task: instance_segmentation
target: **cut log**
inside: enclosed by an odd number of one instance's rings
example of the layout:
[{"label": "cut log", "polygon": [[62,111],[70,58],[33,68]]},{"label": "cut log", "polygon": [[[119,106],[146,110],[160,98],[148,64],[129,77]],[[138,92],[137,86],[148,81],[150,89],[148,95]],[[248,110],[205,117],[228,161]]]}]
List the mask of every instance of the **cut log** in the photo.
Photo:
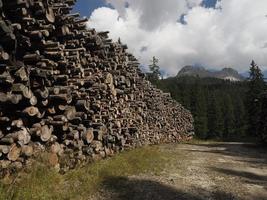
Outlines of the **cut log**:
[{"label": "cut log", "polygon": [[24,125],[23,121],[20,119],[16,120],[13,120],[11,124],[11,126],[17,127],[18,128],[22,128]]},{"label": "cut log", "polygon": [[0,144],[10,144],[8,145],[13,144],[15,143],[15,142],[13,138],[11,137],[4,137],[0,139]]},{"label": "cut log", "polygon": [[8,160],[12,161],[16,161],[20,156],[21,152],[21,150],[22,149],[18,148],[14,143],[11,147],[9,152],[7,156]]},{"label": "cut log", "polygon": [[46,20],[51,23],[54,23],[55,21],[55,16],[52,8],[49,7],[46,12]]},{"label": "cut log", "polygon": [[94,130],[95,129],[92,128],[88,129],[84,132],[83,132],[81,136],[84,141],[88,143],[86,144],[91,144],[94,139]]},{"label": "cut log", "polygon": [[30,107],[29,107],[23,110],[23,113],[27,114],[27,115],[32,117],[35,116],[41,115],[38,108],[33,106],[32,106]]},{"label": "cut log", "polygon": [[21,93],[24,97],[28,99],[32,98],[33,94],[31,90],[29,88],[22,84],[13,84],[12,87],[12,92],[16,92],[14,93],[18,92]]},{"label": "cut log", "polygon": [[5,52],[1,51],[0,52],[0,61],[5,61],[9,59],[9,54]]},{"label": "cut log", "polygon": [[34,151],[33,152],[33,147],[29,145],[23,145],[21,148],[22,155],[23,155],[27,157],[31,157],[32,156]]},{"label": "cut log", "polygon": [[59,143],[57,142],[55,142],[51,147],[51,153],[53,154],[62,155],[63,153],[63,149]]},{"label": "cut log", "polygon": [[52,127],[50,128],[46,125],[44,126],[42,126],[40,132],[41,130],[40,135],[40,139],[44,142],[46,142],[51,138],[53,129]]},{"label": "cut log", "polygon": [[72,106],[70,106],[66,108],[64,114],[68,120],[71,120],[75,118],[76,112],[76,108]]},{"label": "cut log", "polygon": [[12,148],[8,145],[0,145],[0,152],[4,154],[8,154],[10,152],[10,148]]},{"label": "cut log", "polygon": [[75,106],[78,112],[79,111],[88,111],[90,108],[90,103],[86,100],[79,100],[76,102],[76,106]]}]

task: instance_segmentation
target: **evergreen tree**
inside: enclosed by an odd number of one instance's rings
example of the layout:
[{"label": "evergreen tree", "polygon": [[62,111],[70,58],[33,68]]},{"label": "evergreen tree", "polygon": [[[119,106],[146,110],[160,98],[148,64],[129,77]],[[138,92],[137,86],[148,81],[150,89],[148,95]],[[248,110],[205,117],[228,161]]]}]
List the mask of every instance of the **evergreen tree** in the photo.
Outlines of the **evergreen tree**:
[{"label": "evergreen tree", "polygon": [[150,73],[148,74],[148,78],[153,84],[157,85],[159,83],[159,79],[161,75],[160,71],[160,67],[158,65],[159,60],[154,56],[153,57],[151,61],[151,64],[149,66]]},{"label": "evergreen tree", "polygon": [[243,101],[240,96],[237,96],[235,100],[234,108],[235,122],[235,133],[241,136],[244,136],[245,134],[246,127],[245,110],[245,106]]},{"label": "evergreen tree", "polygon": [[225,96],[224,103],[224,128],[223,137],[226,139],[232,137],[233,137],[234,129],[234,120],[235,122],[234,114],[234,110],[233,106],[232,101],[229,95],[228,94]]},{"label": "evergreen tree", "polygon": [[208,135],[208,127],[207,110],[207,106],[205,97],[203,89],[199,86],[201,85],[197,83],[199,82],[196,82],[194,90],[196,92],[190,93],[193,95],[191,99],[191,110],[194,117],[194,123],[196,134],[199,138],[206,139]]},{"label": "evergreen tree", "polygon": [[208,121],[209,137],[214,138],[221,138],[222,136],[223,131],[224,127],[223,128],[224,124],[223,118],[221,106],[218,100],[215,95],[215,93],[211,93],[208,104]]},{"label": "evergreen tree", "polygon": [[232,138],[234,132],[237,138],[242,136],[247,123],[247,106],[244,107],[248,85],[248,82],[234,82],[226,81],[214,78],[203,78],[187,76],[185,77],[176,77],[160,80],[160,87],[165,91],[171,93],[173,98],[174,98],[189,110],[191,111],[195,121],[195,131],[197,136],[201,138],[221,138],[231,136]]},{"label": "evergreen tree", "polygon": [[266,93],[262,95],[262,108],[260,118],[260,130],[259,128],[261,140],[267,144],[267,93]]},{"label": "evergreen tree", "polygon": [[265,85],[263,77],[263,75],[261,72],[260,68],[256,65],[254,61],[252,61],[250,70],[250,74],[248,86],[247,102],[248,112],[248,123],[249,127],[248,128],[249,134],[252,134],[258,136],[260,135],[259,129],[260,125],[261,103],[261,102],[260,98],[265,89]]}]

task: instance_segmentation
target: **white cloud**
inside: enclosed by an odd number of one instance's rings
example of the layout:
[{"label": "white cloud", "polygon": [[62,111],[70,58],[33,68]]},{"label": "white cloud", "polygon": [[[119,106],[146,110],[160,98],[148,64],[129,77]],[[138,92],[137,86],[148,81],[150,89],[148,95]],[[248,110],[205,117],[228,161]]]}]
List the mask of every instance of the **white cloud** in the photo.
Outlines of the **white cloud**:
[{"label": "white cloud", "polygon": [[[120,37],[123,42],[128,44],[129,49],[140,61],[146,67],[153,55],[159,58],[161,67],[168,75],[174,75],[185,65],[201,64],[210,68],[219,69],[223,67],[233,67],[241,71],[246,71],[251,60],[255,59],[260,66],[267,66],[267,33],[267,0],[223,0],[217,4],[217,9],[211,8],[205,8],[200,6],[202,0],[164,0],[106,0],[115,8],[98,8],[92,14],[89,21],[88,26],[94,27],[98,30],[110,30],[110,37],[116,40]],[[187,24],[182,24],[176,21],[185,13],[184,19]]]}]

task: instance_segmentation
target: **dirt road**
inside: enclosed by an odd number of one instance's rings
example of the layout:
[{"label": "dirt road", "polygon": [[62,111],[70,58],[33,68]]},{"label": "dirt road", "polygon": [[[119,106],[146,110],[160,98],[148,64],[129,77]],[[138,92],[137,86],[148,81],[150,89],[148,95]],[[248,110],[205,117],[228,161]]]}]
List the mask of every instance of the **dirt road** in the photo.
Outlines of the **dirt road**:
[{"label": "dirt road", "polygon": [[103,183],[103,189],[95,199],[138,200],[233,200],[239,199],[242,200],[267,200],[267,149],[258,148],[254,145],[250,144],[232,143],[203,143],[199,144],[191,144],[163,145],[159,147],[160,151],[169,153],[170,157],[166,159],[166,163],[162,163],[164,170],[157,174],[152,174],[148,173],[136,176],[126,177],[111,177]]}]

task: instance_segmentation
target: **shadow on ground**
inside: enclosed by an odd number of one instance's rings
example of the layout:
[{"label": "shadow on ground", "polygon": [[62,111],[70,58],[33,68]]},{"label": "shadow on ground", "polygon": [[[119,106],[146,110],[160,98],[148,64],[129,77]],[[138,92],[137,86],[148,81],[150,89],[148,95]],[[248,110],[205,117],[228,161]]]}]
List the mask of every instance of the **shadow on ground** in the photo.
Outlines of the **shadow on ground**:
[{"label": "shadow on ground", "polygon": [[[267,176],[255,174],[255,173],[244,171],[239,171],[232,169],[228,169],[212,167],[210,169],[220,173],[222,173],[229,176],[233,176],[238,177],[244,180],[244,182],[251,184],[255,184],[263,186],[267,191]],[[267,197],[266,198],[267,200]]]},{"label": "shadow on ground", "polygon": [[267,164],[267,155],[266,157],[267,151],[267,147],[258,146],[257,144],[243,143],[218,143],[214,144],[194,144],[194,146],[204,147],[208,149],[204,149],[200,150],[201,149],[189,150],[194,152],[209,153],[219,154],[225,156],[229,156],[246,159],[245,160],[241,160],[253,164],[259,163],[263,164]]},{"label": "shadow on ground", "polygon": [[105,199],[122,200],[204,200],[208,199],[221,200],[235,200],[236,198],[231,194],[225,192],[219,191],[211,193],[202,189],[196,188],[191,188],[189,192],[181,191],[169,186],[155,181],[147,180],[143,180],[130,178],[120,177],[110,177],[103,182],[103,188],[108,191],[113,195]]}]

